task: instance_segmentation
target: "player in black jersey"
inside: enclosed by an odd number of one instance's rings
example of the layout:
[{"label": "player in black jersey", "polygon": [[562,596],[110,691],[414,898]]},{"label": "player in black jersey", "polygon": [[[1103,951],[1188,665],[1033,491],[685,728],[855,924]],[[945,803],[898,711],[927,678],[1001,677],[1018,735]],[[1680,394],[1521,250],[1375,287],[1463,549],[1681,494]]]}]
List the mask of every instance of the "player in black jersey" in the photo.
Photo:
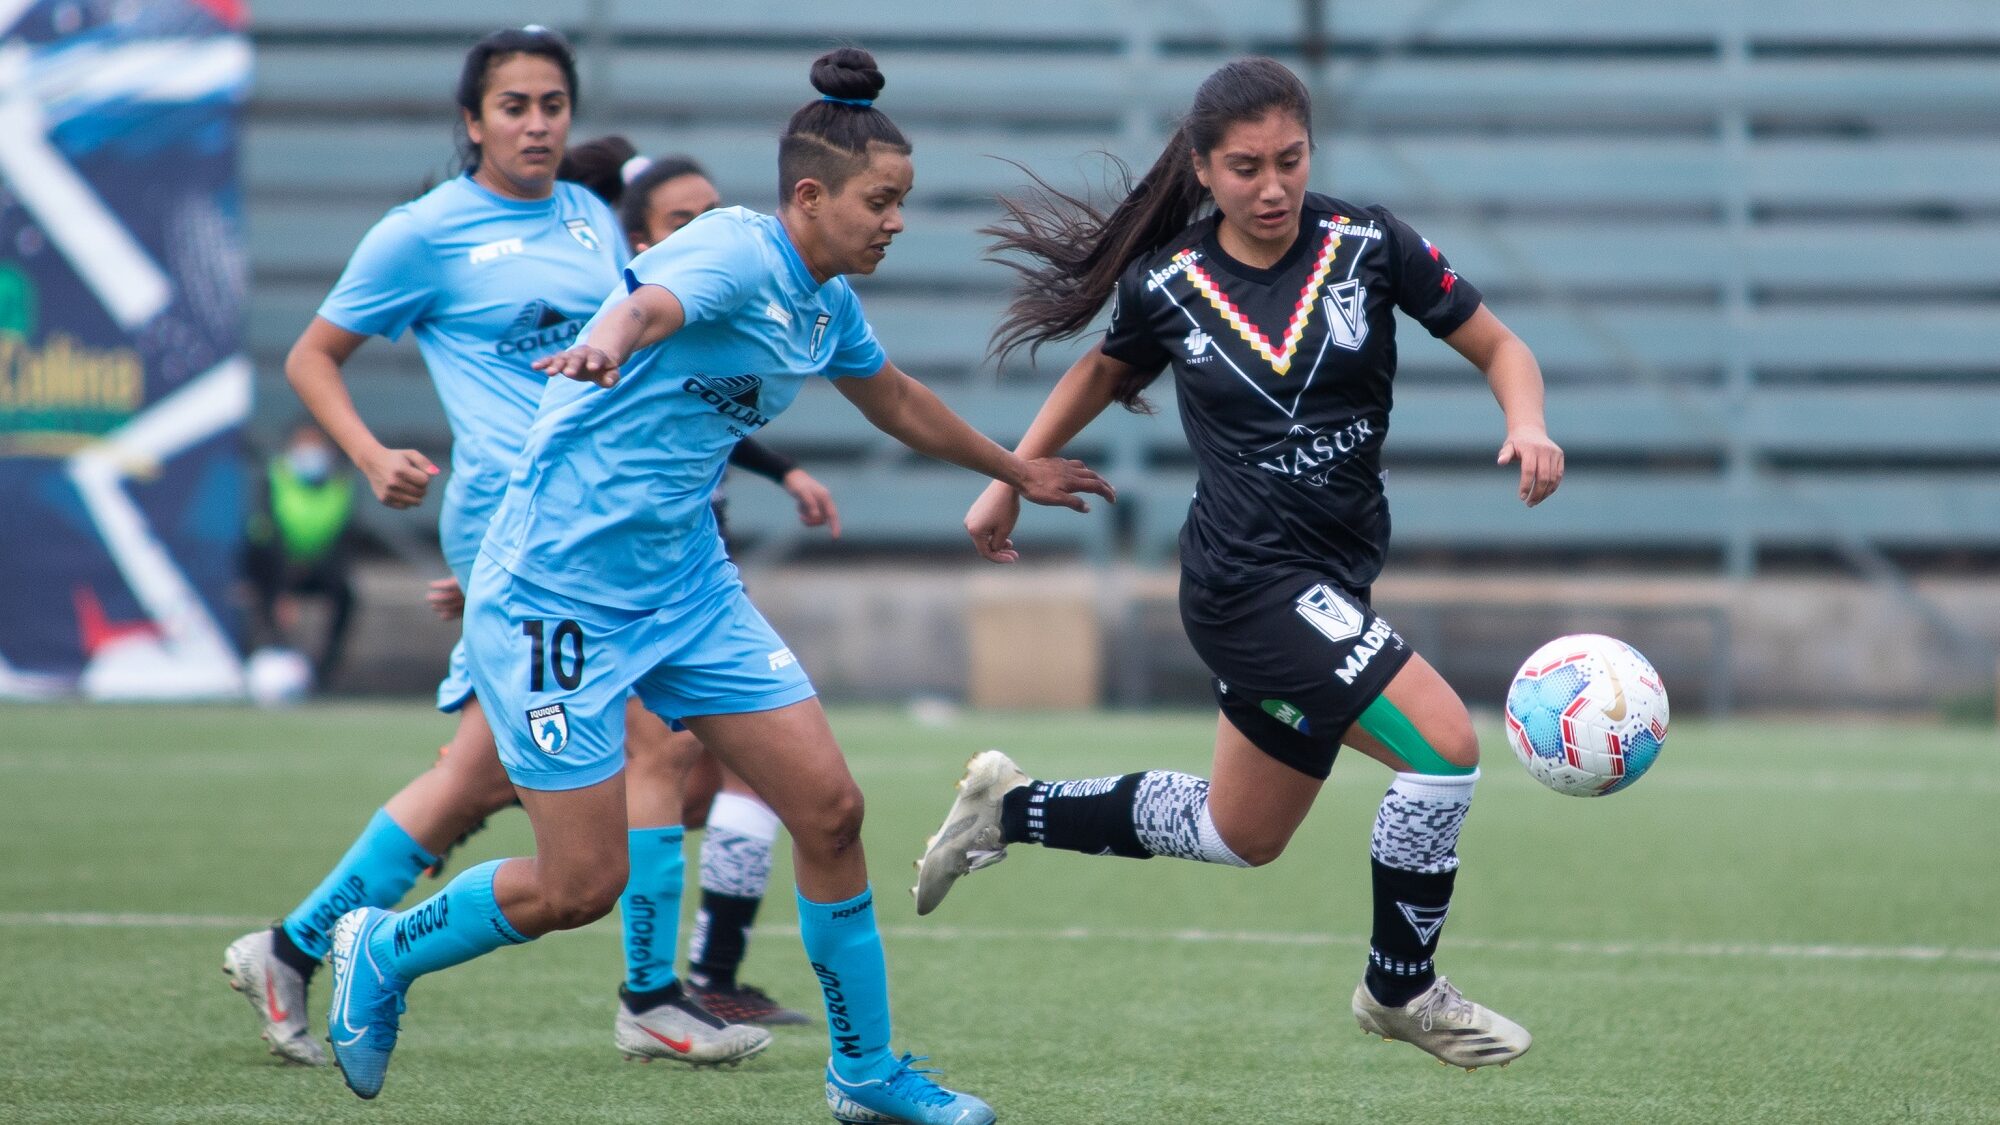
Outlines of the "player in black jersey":
[{"label": "player in black jersey", "polygon": [[[1478,744],[1456,692],[1369,607],[1390,531],[1379,458],[1390,425],[1397,307],[1485,373],[1506,419],[1499,463],[1520,462],[1519,498],[1533,506],[1561,482],[1563,455],[1544,430],[1542,377],[1534,357],[1430,243],[1386,210],[1306,191],[1312,151],[1309,94],[1295,75],[1273,59],[1247,58],[1223,66],[1202,84],[1187,117],[1156,163],[1109,215],[1046,186],[1034,200],[1008,202],[996,250],[1023,255],[1023,283],[995,337],[998,352],[1080,334],[1112,299],[1109,333],[1062,377],[1017,449],[1023,457],[1054,454],[1113,402],[1144,411],[1143,388],[1172,366],[1183,426],[1198,463],[1198,485],[1181,538],[1181,610],[1188,637],[1211,672],[1221,711],[1211,778],[1161,771],[1078,781],[1033,781],[997,750],[974,757],[953,808],[919,864],[918,913],[934,910],[957,876],[999,860],[1012,842],[1137,858],[1161,855],[1246,867],[1275,860],[1309,810],[1344,743],[1396,771],[1373,827],[1374,913],[1369,960],[1351,1007],[1364,1030],[1411,1042],[1444,1061],[1469,1068],[1510,1061],[1531,1044],[1524,1028],[1463,996],[1432,968],[1458,865],[1456,843],[1478,773]],[[991,561],[1013,562],[1018,499],[1004,488],[988,489],[965,518],[976,548]]]}]

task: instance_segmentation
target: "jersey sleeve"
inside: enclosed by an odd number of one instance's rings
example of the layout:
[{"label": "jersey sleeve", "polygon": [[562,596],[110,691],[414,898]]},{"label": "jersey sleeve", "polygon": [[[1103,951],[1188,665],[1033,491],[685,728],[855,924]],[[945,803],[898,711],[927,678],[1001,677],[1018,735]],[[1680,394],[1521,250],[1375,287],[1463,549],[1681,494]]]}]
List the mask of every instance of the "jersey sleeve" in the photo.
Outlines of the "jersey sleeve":
[{"label": "jersey sleeve", "polygon": [[644,285],[658,285],[672,292],[682,306],[687,324],[724,320],[743,304],[754,287],[753,278],[764,267],[761,249],[751,229],[721,213],[698,219],[629,261],[623,273],[628,294]]},{"label": "jersey sleeve", "polygon": [[361,335],[381,336],[393,341],[430,311],[441,287],[439,264],[417,219],[405,209],[391,211],[366,234],[351,257],[336,284],[318,310],[318,315],[336,326]]},{"label": "jersey sleeve", "polygon": [[869,377],[880,371],[888,362],[886,354],[865,317],[858,297],[843,282],[840,300],[832,314],[832,321],[827,328],[826,339],[833,349],[824,373],[828,378],[851,377]]},{"label": "jersey sleeve", "polygon": [[1371,209],[1390,232],[1390,246],[1394,256],[1395,304],[1435,337],[1445,337],[1469,320],[1483,301],[1476,287],[1459,276],[1439,249],[1401,220],[1382,207]]},{"label": "jersey sleeve", "polygon": [[1115,285],[1110,326],[1100,346],[1105,355],[1147,374],[1156,374],[1167,366],[1172,356],[1160,343],[1143,306],[1143,298],[1150,278],[1142,258],[1127,268]]}]

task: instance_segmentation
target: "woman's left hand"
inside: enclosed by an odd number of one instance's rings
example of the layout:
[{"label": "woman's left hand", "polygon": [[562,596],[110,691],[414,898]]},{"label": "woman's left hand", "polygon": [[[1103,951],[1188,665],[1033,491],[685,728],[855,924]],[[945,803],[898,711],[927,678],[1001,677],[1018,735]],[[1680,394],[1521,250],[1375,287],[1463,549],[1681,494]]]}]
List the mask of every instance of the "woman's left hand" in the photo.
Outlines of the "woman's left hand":
[{"label": "woman's left hand", "polygon": [[1519,458],[1521,468],[1518,495],[1530,507],[1536,506],[1554,492],[1561,482],[1564,471],[1564,453],[1543,431],[1522,429],[1510,432],[1499,451],[1497,464],[1505,465]]},{"label": "woman's left hand", "polygon": [[428,606],[439,618],[447,621],[462,618],[465,604],[464,593],[454,576],[429,582],[425,599]]},{"label": "woman's left hand", "polygon": [[839,514],[830,490],[802,469],[794,468],[787,472],[780,483],[784,490],[794,498],[801,524],[808,527],[827,526],[831,537],[838,538],[840,534]]},{"label": "woman's left hand", "polygon": [[1067,507],[1082,512],[1091,510],[1081,494],[1095,494],[1115,503],[1116,493],[1109,483],[1079,460],[1056,457],[1045,457],[1027,461],[1023,479],[1018,488],[1021,497],[1038,505]]}]

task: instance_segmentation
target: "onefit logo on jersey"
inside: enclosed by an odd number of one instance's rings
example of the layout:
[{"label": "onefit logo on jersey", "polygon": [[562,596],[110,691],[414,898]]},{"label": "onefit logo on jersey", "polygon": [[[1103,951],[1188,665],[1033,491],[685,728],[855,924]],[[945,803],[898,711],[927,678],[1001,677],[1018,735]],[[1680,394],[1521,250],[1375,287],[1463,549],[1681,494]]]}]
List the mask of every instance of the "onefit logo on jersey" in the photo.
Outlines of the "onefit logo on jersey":
[{"label": "onefit logo on jersey", "polygon": [[766,425],[771,419],[757,409],[762,378],[753,374],[719,377],[697,374],[685,379],[682,389],[699,397],[725,416],[753,429]]},{"label": "onefit logo on jersey", "polygon": [[1212,362],[1214,355],[1207,354],[1213,342],[1212,337],[1202,329],[1197,327],[1189,332],[1183,343],[1189,357],[1189,363],[1194,364]]},{"label": "onefit logo on jersey", "polygon": [[1337,643],[1346,641],[1361,635],[1366,614],[1326,584],[1318,584],[1309,589],[1296,600],[1295,611],[1330,641]]},{"label": "onefit logo on jersey", "polygon": [[587,220],[579,218],[565,220],[564,225],[571,235],[588,250],[597,251],[601,249],[601,244]]},{"label": "onefit logo on jersey", "polygon": [[566,347],[580,335],[582,323],[541,300],[534,300],[524,305],[495,348],[496,354],[504,356],[521,355]]},{"label": "onefit logo on jersey", "polygon": [[544,753],[552,756],[560,754],[567,746],[569,734],[565,707],[561,702],[527,710],[526,714],[532,740]]},{"label": "onefit logo on jersey", "polygon": [[1367,338],[1369,329],[1365,306],[1368,291],[1357,280],[1351,279],[1336,284],[1330,288],[1322,303],[1326,314],[1331,342],[1336,346],[1349,351],[1358,351]]}]

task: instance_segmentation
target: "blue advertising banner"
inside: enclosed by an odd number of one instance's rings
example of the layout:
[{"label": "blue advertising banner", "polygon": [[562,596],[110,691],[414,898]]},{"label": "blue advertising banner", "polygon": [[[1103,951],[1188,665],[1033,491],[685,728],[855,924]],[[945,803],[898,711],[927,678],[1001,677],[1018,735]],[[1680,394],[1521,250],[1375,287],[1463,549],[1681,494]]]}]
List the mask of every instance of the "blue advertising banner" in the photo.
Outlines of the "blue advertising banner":
[{"label": "blue advertising banner", "polygon": [[241,351],[246,270],[237,161],[238,120],[252,69],[241,4],[225,0],[150,0],[112,4],[43,0],[0,0],[0,494],[8,519],[0,540],[0,696],[30,697],[78,693],[94,698],[190,698],[240,695],[243,669],[231,637],[242,518],[239,431],[249,412],[251,371]]}]

